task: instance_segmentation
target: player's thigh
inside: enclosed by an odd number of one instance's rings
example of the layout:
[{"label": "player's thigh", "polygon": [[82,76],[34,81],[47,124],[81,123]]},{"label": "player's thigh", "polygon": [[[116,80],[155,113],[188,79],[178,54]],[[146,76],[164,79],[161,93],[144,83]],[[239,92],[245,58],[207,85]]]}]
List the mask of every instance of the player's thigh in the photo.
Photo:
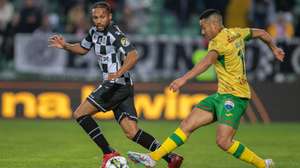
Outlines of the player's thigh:
[{"label": "player's thigh", "polygon": [[85,115],[92,115],[96,113],[98,111],[96,107],[88,101],[86,100],[82,102],[75,111],[74,113],[74,117],[77,118],[78,118]]},{"label": "player's thigh", "polygon": [[215,121],[216,119],[215,110],[216,100],[217,94],[212,94],[201,101],[197,104],[193,110],[188,116],[187,118],[182,121],[181,126],[181,127],[185,133],[190,133],[194,131],[196,129],[200,127],[211,123]]},{"label": "player's thigh", "polygon": [[188,116],[188,117],[181,122],[180,127],[184,132],[188,134],[191,133],[198,128],[202,126],[204,126],[213,122],[214,122],[214,115],[212,112],[206,111],[202,109],[195,107],[192,111]]}]

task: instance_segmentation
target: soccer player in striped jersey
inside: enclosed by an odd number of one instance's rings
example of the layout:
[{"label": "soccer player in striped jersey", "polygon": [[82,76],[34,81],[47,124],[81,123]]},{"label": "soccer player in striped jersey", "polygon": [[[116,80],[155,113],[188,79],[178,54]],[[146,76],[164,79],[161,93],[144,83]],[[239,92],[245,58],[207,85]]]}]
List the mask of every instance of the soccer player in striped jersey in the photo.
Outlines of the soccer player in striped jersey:
[{"label": "soccer player in striped jersey", "polygon": [[[102,150],[103,154],[102,168],[104,168],[107,161],[114,156],[118,156],[120,154],[112,148],[107,141],[98,125],[91,116],[99,111],[105,112],[111,110],[112,110],[116,119],[127,137],[137,143],[149,150],[153,151],[160,146],[159,142],[151,135],[141,129],[137,125],[137,114],[134,105],[134,99],[133,82],[129,71],[136,63],[138,59],[137,51],[124,34],[112,20],[112,14],[110,5],[105,2],[99,2],[94,4],[91,10],[92,18],[94,25],[89,31],[87,36],[79,43],[72,44],[65,42],[65,40],[62,36],[56,35],[49,38],[50,47],[60,48],[73,53],[84,55],[93,48],[98,59],[98,62],[103,74],[103,83],[89,95],[85,101],[78,107],[74,113],[74,116],[78,123],[98,146]],[[162,157],[168,162],[168,168],[177,168],[181,165],[183,158],[175,153],[169,153]]]},{"label": "soccer player in striped jersey", "polygon": [[217,122],[217,138],[216,142],[219,147],[230,154],[239,159],[253,165],[258,168],[271,168],[274,164],[271,159],[263,159],[254,152],[240,142],[234,139],[241,118],[245,112],[249,101],[251,97],[250,90],[246,77],[245,58],[245,41],[253,38],[257,38],[261,40],[269,46],[275,56],[279,61],[283,61],[285,54],[283,50],[277,47],[270,35],[265,31],[261,29],[245,28],[225,28],[223,25],[222,17],[219,11],[210,8],[200,15],[200,24],[203,34],[209,41],[208,53],[205,58],[201,61],[191,70],[181,77],[177,79],[170,84],[170,89],[177,92],[188,80],[202,73],[214,64],[218,79],[218,89],[217,93],[210,95],[199,103],[192,111],[187,118],[182,121],[180,125],[173,134],[164,141],[160,148],[155,151],[148,154],[144,154],[135,152],[128,152],[129,157],[133,160],[141,163],[149,167],[154,167],[156,163],[161,157],[177,148],[185,142],[192,132],[199,128],[212,123]]}]

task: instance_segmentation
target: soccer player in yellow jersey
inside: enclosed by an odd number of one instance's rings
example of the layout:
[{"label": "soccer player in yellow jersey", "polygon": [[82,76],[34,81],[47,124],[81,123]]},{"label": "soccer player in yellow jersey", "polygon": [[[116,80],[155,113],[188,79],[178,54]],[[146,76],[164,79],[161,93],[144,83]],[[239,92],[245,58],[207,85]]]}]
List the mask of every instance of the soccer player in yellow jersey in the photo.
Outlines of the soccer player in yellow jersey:
[{"label": "soccer player in yellow jersey", "polygon": [[240,142],[234,139],[241,118],[245,112],[250,98],[251,98],[250,91],[246,76],[245,63],[245,41],[254,38],[260,39],[269,46],[275,56],[279,61],[283,61],[285,54],[283,50],[277,47],[269,34],[265,31],[260,29],[244,28],[226,28],[223,26],[222,17],[219,11],[211,9],[205,11],[201,14],[199,22],[202,30],[202,34],[209,40],[208,55],[191,70],[181,77],[177,79],[170,84],[170,89],[177,92],[187,81],[202,73],[214,64],[218,78],[218,92],[209,96],[200,102],[192,111],[187,118],[182,121],[180,125],[172,135],[168,137],[158,149],[148,154],[144,154],[135,152],[128,152],[129,157],[135,161],[143,164],[147,167],[154,167],[157,161],[161,159],[165,154],[169,153],[184,143],[193,131],[201,127],[212,123],[218,121],[217,130],[217,138],[216,142],[219,147],[230,154],[239,159],[253,165],[258,168],[269,168],[274,166],[272,159],[263,159]]}]

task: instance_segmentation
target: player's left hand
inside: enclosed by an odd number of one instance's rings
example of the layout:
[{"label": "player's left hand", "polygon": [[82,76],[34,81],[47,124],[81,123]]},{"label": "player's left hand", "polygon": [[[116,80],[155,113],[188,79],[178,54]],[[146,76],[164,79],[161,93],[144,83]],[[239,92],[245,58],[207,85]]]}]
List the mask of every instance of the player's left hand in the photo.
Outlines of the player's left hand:
[{"label": "player's left hand", "polygon": [[279,61],[283,62],[285,55],[285,53],[281,48],[277,47],[272,50],[274,55],[275,55],[275,56]]},{"label": "player's left hand", "polygon": [[185,78],[181,77],[182,78],[179,78],[173,81],[169,86],[170,90],[174,92],[178,91],[186,82],[187,80]]},{"label": "player's left hand", "polygon": [[108,78],[108,80],[112,81],[115,80],[115,79],[120,77],[121,75],[117,72],[113,73],[109,73]]}]

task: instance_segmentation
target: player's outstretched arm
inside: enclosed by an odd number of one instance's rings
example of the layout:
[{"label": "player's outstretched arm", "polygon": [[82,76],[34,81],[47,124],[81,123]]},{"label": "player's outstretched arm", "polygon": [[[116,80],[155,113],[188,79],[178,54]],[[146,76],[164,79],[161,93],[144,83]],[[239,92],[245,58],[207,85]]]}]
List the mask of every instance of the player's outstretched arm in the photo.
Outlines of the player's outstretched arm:
[{"label": "player's outstretched arm", "polygon": [[128,71],[137,63],[138,59],[138,55],[136,50],[134,50],[130,51],[127,55],[126,60],[125,58],[124,63],[122,66],[118,71],[119,72],[109,74],[108,79],[109,80],[113,80],[123,75],[124,73]]},{"label": "player's outstretched arm", "polygon": [[262,40],[263,42],[267,44],[272,51],[276,58],[282,62],[285,56],[285,54],[283,50],[281,48],[277,47],[277,46],[274,41],[270,34],[266,32],[266,31],[262,29],[257,29],[253,28],[251,29],[252,33],[252,38],[258,38]]},{"label": "player's outstretched arm", "polygon": [[209,51],[207,55],[197,64],[189,71],[186,74],[179,78],[173,81],[169,86],[171,90],[175,92],[179,90],[179,88],[183,86],[187,81],[204,72],[213,64],[217,61],[218,55],[218,54],[216,51],[212,50],[213,51]]},{"label": "player's outstretched arm", "polygon": [[77,54],[83,55],[87,53],[90,50],[84,49],[86,48],[81,47],[80,43],[75,43],[73,44],[65,42],[65,39],[60,35],[55,35],[53,36],[48,39],[49,45],[49,47],[52,47],[66,50],[67,51]]}]

